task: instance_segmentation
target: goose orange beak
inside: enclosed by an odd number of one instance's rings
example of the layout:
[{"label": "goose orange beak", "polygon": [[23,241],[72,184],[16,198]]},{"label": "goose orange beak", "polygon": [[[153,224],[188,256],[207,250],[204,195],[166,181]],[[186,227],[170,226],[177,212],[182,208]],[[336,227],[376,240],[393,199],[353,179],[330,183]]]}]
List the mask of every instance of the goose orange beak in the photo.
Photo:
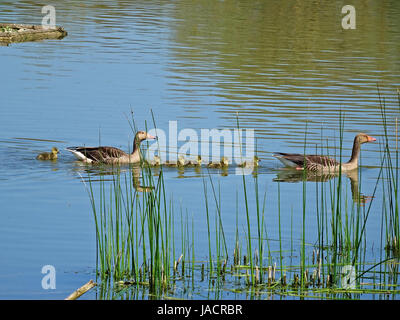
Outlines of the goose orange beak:
[{"label": "goose orange beak", "polygon": [[146,139],[152,139],[155,140],[153,139],[157,140],[157,136],[153,136],[148,134],[147,135]]},{"label": "goose orange beak", "polygon": [[371,142],[376,141],[376,138],[369,136],[368,137],[368,142]]}]

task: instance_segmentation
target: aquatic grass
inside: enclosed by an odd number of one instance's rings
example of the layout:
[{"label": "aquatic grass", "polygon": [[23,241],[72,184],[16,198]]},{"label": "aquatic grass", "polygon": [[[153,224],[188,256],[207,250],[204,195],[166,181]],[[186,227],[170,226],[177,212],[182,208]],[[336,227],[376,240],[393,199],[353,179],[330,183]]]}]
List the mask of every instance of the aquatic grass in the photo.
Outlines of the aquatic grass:
[{"label": "aquatic grass", "polygon": [[209,272],[212,273],[213,271],[212,251],[211,248],[211,240],[210,221],[209,208],[208,204],[207,189],[207,185],[203,177],[203,186],[205,202],[205,206],[207,223],[207,228],[208,242],[209,262]]},{"label": "aquatic grass", "polygon": [[[301,249],[301,258],[299,267],[300,277],[292,271],[297,269],[283,266],[281,237],[279,234],[279,244],[281,283],[285,283],[283,274],[284,270],[292,272],[293,278],[291,285],[301,289],[309,286],[311,276],[308,268],[318,267],[312,273],[314,279],[318,279],[319,286],[323,283],[328,286],[332,286],[339,281],[339,269],[349,264],[355,267],[364,263],[358,260],[362,242],[366,240],[365,228],[372,203],[370,203],[367,211],[361,203],[359,195],[351,198],[347,197],[347,186],[342,183],[341,174],[338,179],[333,179],[330,183],[330,188],[326,189],[324,183],[317,183],[316,191],[318,196],[318,186],[321,186],[320,198],[321,202],[317,207],[317,213],[321,208],[321,214],[317,214],[317,222],[319,231],[318,236],[319,242],[316,260],[313,253],[313,265],[306,263],[306,257],[305,216],[307,200],[303,192],[303,221]],[[251,279],[246,284],[253,287],[257,285],[264,271],[276,270],[271,265],[267,268],[263,268],[256,264],[252,265],[253,261],[262,261],[263,257],[259,252],[263,251],[262,238],[260,231],[260,221],[265,222],[260,219],[257,188],[254,193],[256,200],[255,204],[256,208],[259,251],[255,250],[255,256],[251,258],[253,252],[250,248],[252,239],[248,205],[249,197],[246,179],[242,183],[243,190],[246,224],[245,236],[247,245],[247,255],[243,265],[237,266],[238,257],[234,254],[234,262],[238,269],[246,270],[246,276]],[[234,253],[238,252],[238,230],[236,225],[235,246]],[[341,120],[341,126],[340,140],[343,140],[343,120]],[[325,253],[329,259],[327,263],[321,263]],[[362,187],[358,184],[356,190],[360,193]],[[276,282],[269,284],[271,288],[277,286]],[[330,238],[326,228],[330,225]],[[278,205],[278,218],[280,218],[280,206]],[[280,202],[280,191],[278,191],[278,203]],[[342,149],[341,141],[338,149]],[[330,219],[326,214],[330,211]],[[325,196],[327,190],[330,196]],[[354,201],[350,206],[348,201]],[[280,229],[280,219],[277,225]],[[372,198],[376,195],[374,190]],[[365,245],[363,251],[365,256]],[[254,184],[257,186],[257,179]],[[341,160],[341,150],[339,156]],[[273,278],[269,275],[268,279]]]},{"label": "aquatic grass", "polygon": [[[221,192],[219,188],[217,195],[215,188],[214,183],[209,172],[208,173],[212,195],[215,205],[214,228],[212,231],[211,217],[209,208],[208,191],[207,182],[203,176],[203,187],[205,203],[206,219],[207,226],[208,246],[208,263],[209,269],[208,271],[210,282],[212,278],[219,278],[223,271],[224,266],[226,266],[226,262],[228,258],[228,253],[227,244],[225,240],[225,236],[222,219],[221,212],[221,197],[220,199]],[[215,255],[213,255],[212,247],[215,247]],[[215,256],[215,260],[213,260],[213,256]]]},{"label": "aquatic grass", "polygon": [[[385,151],[382,156],[379,171],[369,203],[364,203],[365,201],[361,193],[362,170],[359,170],[358,174],[357,184],[353,185],[352,179],[351,184],[353,195],[353,201],[351,205],[348,204],[349,200],[345,195],[344,199],[342,194],[347,195],[347,191],[343,190],[341,174],[329,184],[331,190],[329,193],[330,205],[327,206],[324,184],[322,182],[320,188],[316,187],[319,203],[317,201],[317,217],[319,250],[322,254],[326,252],[330,258],[327,267],[327,275],[337,280],[337,270],[347,264],[353,266],[357,271],[356,282],[366,272],[372,270],[357,270],[364,268],[366,264],[365,259],[366,243],[366,229],[368,218],[372,210],[372,206],[378,187],[381,185],[384,191],[382,196],[384,204],[388,204],[382,209],[385,215],[383,224],[388,231],[386,243],[390,243],[390,235],[396,234],[398,200],[397,195],[397,187],[398,167],[391,162],[391,152],[389,146],[387,130],[385,129]],[[331,232],[328,232],[324,229],[325,221],[329,221],[326,216],[326,210],[332,211],[331,222]],[[390,257],[377,262],[372,268],[388,261]],[[382,116],[384,126],[386,127],[385,113],[383,107]],[[341,159],[341,141],[339,151]]]},{"label": "aquatic grass", "polygon": [[[99,185],[100,194],[99,199],[101,203],[95,204],[94,188],[90,179],[88,189],[95,221],[98,254],[100,263],[99,268],[99,276],[105,280],[111,278],[115,281],[133,280],[137,283],[148,282],[152,292],[159,294],[161,289],[166,287],[169,278],[172,264],[170,252],[172,248],[171,243],[175,242],[172,233],[172,216],[168,209],[167,203],[162,201],[164,191],[161,182],[163,178],[162,173],[154,184],[150,179],[145,180],[153,190],[138,194],[133,185],[131,173],[127,175],[119,174],[113,176],[112,182],[106,188],[106,181],[100,178]],[[108,191],[109,195],[105,196]]]},{"label": "aquatic grass", "polygon": [[[175,223],[175,214],[173,196],[167,197],[163,168],[156,178],[149,166],[139,168],[141,175],[138,183],[133,169],[126,174],[119,172],[109,180],[101,178],[94,188],[93,182],[89,176],[88,193],[92,204],[95,223],[100,277],[107,283],[112,279],[114,283],[125,282],[118,290],[123,295],[125,284],[145,287],[150,296],[173,298],[178,282],[182,291],[179,297],[190,297],[195,287],[203,289],[207,281],[201,284],[197,281],[208,276],[207,297],[221,300],[224,291],[230,290],[241,297],[290,296],[301,298],[336,299],[358,298],[364,294],[381,295],[384,289],[393,294],[398,294],[397,273],[398,265],[393,262],[393,252],[379,261],[366,261],[366,228],[369,216],[373,209],[372,203],[378,188],[382,184],[384,201],[382,208],[382,229],[388,239],[395,232],[396,220],[396,185],[384,177],[395,179],[397,167],[389,164],[385,151],[370,203],[365,203],[361,193],[362,172],[357,173],[358,183],[347,184],[341,174],[327,182],[322,178],[315,183],[317,236],[315,244],[307,243],[306,220],[313,209],[307,198],[309,190],[304,172],[302,184],[303,194],[297,209],[291,211],[291,225],[294,212],[302,212],[301,238],[299,243],[300,257],[294,255],[293,232],[291,227],[290,250],[286,250],[283,243],[281,202],[282,184],[277,183],[277,225],[269,224],[266,214],[267,188],[261,193],[257,174],[251,179],[243,175],[241,179],[241,191],[236,190],[236,223],[233,240],[226,238],[226,228],[223,222],[222,180],[215,182],[210,172],[202,176],[204,197],[204,220],[207,226],[208,256],[205,261],[196,261],[195,222],[186,209],[180,208],[180,225]],[[272,249],[267,228],[278,228],[277,246]],[[337,151],[341,160],[344,123],[344,116],[340,121],[340,142]],[[355,277],[346,282],[341,281],[355,269]],[[177,251],[179,246],[175,241],[175,233],[179,234],[181,251]],[[285,263],[287,251],[290,255],[290,264]],[[239,227],[239,217],[243,218],[244,224]],[[357,191],[352,197],[348,196],[349,191]],[[373,279],[370,285],[365,283],[368,278]],[[96,197],[95,189],[99,189],[99,198]],[[391,199],[387,190],[393,193]],[[138,187],[146,190],[138,191]],[[227,254],[233,251],[233,256]]]},{"label": "aquatic grass", "polygon": [[[173,262],[171,261],[175,256],[173,209],[172,202],[169,204],[167,200],[162,169],[157,179],[152,175],[151,168],[145,165],[139,166],[131,165],[128,170],[128,175],[121,172],[119,166],[113,167],[112,179],[104,179],[102,175],[95,187],[89,173],[87,188],[95,222],[98,269],[98,274],[103,281],[113,280],[114,282],[125,281],[137,283],[148,284],[151,293],[157,296],[168,288]],[[99,196],[97,202],[94,189],[99,189]],[[186,251],[183,242],[182,249],[185,255]],[[190,254],[194,259],[194,251]],[[180,263],[184,268],[184,260]]]},{"label": "aquatic grass", "polygon": [[[345,295],[341,298],[346,298],[345,293],[350,294],[357,292],[363,293],[370,292],[374,292],[373,290],[360,288],[355,289],[343,290],[332,285],[334,280],[330,278],[331,276],[328,271],[325,280],[317,276],[316,270],[309,272],[313,268],[318,267],[314,263],[310,264],[306,262],[304,265],[285,266],[281,261],[278,269],[275,264],[262,267],[256,263],[262,260],[261,253],[258,258],[254,258],[254,279],[261,279],[252,284],[250,272],[251,270],[248,259],[244,265],[234,265],[234,269],[240,273],[232,273],[231,276],[235,278],[236,287],[235,292],[240,293],[249,292],[250,296],[271,295],[271,294],[313,298],[317,297],[326,299],[337,298],[335,295]],[[201,269],[195,267],[194,253],[193,220],[192,221],[192,239],[189,238],[189,221],[186,214],[186,220],[181,210],[183,219],[181,219],[181,231],[186,243],[191,245],[188,251],[188,246],[181,252],[187,252],[187,259],[186,264],[190,263],[190,273],[182,271],[182,278],[173,277],[172,281],[180,281],[187,290],[193,290],[195,283],[196,272]],[[222,292],[227,289],[224,286],[224,279],[230,274],[227,269],[225,261],[219,260],[220,265],[209,281],[209,287],[215,295],[208,297],[215,299],[220,299]],[[216,241],[221,241],[222,235],[218,237],[219,231],[219,223],[217,209],[214,218]],[[144,285],[148,288],[150,295],[153,295],[150,283],[146,286],[145,283],[151,281],[143,275],[140,282],[131,282]],[[327,267],[329,267],[329,262],[320,265],[321,273]],[[184,280],[187,274],[190,274],[191,287]],[[263,273],[268,273],[268,278],[264,281],[261,280]],[[343,266],[342,262],[337,262],[337,267]],[[160,294],[166,295],[167,291],[163,290]],[[369,272],[375,268],[375,265],[369,270],[364,271]],[[278,254],[283,255],[282,249],[280,249]],[[216,250],[223,247],[216,245]],[[245,239],[249,238],[245,231]],[[331,250],[331,248],[323,248],[323,250]],[[183,259],[180,266],[184,267]],[[276,271],[281,276],[275,276]],[[243,283],[244,285],[243,289],[239,289]],[[151,260],[148,267],[151,268]],[[220,201],[218,196],[216,201]],[[379,293],[378,288],[375,292]],[[256,225],[259,223],[254,221]],[[210,237],[212,242],[213,237]]]},{"label": "aquatic grass", "polygon": [[[247,243],[246,241],[247,249],[247,256],[249,260],[250,266],[250,274],[251,284],[255,285],[258,281],[257,277],[255,277],[255,271],[253,257],[251,236],[251,232],[250,217],[247,192],[246,181],[245,175],[242,173],[242,183],[244,200],[246,217],[247,227]],[[262,265],[263,255],[262,257],[263,252],[262,248],[263,246],[262,242],[262,238],[261,234],[263,229],[258,222],[259,246],[259,250],[261,255],[259,260],[260,260]],[[239,138],[238,136],[239,143],[241,162],[243,162],[243,157],[241,140],[240,131],[239,118],[236,114],[236,121],[238,132]],[[256,193],[257,217],[257,221],[259,221],[259,209],[258,194],[258,190],[257,179],[256,182],[256,188],[255,195]]]},{"label": "aquatic grass", "polygon": [[[347,185],[343,184],[342,172],[339,170],[334,179],[330,179],[328,184],[324,184],[322,176],[321,181],[316,183],[316,214],[318,234],[317,260],[327,259],[328,263],[319,265],[318,268],[326,269],[326,271],[322,270],[317,271],[326,277],[329,283],[338,285],[338,276],[339,269],[346,265],[350,265],[355,268],[356,266],[362,264],[358,260],[362,242],[367,238],[364,232],[371,206],[365,213],[365,208],[361,202],[359,195],[361,191],[360,185],[353,189],[353,181],[350,179],[352,187],[352,192],[357,194],[357,197],[348,198]],[[339,136],[338,155],[334,156],[342,163],[342,159],[344,123],[344,117],[340,111],[339,120]],[[329,155],[329,147],[327,144],[326,148]],[[304,253],[304,243],[303,245],[303,255]],[[359,180],[361,181],[361,172]]]},{"label": "aquatic grass", "polygon": [[301,285],[304,286],[304,279],[303,275],[305,271],[305,255],[306,257],[305,248],[305,236],[306,238],[305,232],[306,210],[306,184],[307,180],[306,177],[307,173],[306,164],[306,152],[308,125],[308,121],[306,121],[304,139],[304,146],[303,153],[304,157],[303,162],[303,168],[302,175],[303,173],[302,190],[302,234],[301,257],[301,263],[300,267],[301,281]]},{"label": "aquatic grass", "polygon": [[[397,256],[399,256],[400,250],[399,238],[400,234],[398,197],[399,177],[399,161],[398,138],[398,134],[397,117],[395,120],[395,144],[394,148],[391,148],[392,143],[389,139],[388,126],[389,126],[386,113],[385,99],[381,96],[379,86],[378,87],[378,92],[381,115],[383,125],[384,135],[383,153],[382,162],[385,169],[383,173],[383,182],[384,209],[386,228],[385,226],[386,238],[385,248]],[[399,109],[400,111],[400,94],[397,90],[397,96]]]}]

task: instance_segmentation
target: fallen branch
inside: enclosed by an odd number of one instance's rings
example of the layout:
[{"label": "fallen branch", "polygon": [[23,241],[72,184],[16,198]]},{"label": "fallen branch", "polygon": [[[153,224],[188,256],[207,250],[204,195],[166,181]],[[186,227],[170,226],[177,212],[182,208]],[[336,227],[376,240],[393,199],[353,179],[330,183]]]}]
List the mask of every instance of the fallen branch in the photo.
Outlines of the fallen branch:
[{"label": "fallen branch", "polygon": [[90,280],[90,281],[81,287],[79,288],[66,298],[65,300],[74,300],[78,298],[85,293],[95,286],[98,285],[92,281],[94,280]]}]

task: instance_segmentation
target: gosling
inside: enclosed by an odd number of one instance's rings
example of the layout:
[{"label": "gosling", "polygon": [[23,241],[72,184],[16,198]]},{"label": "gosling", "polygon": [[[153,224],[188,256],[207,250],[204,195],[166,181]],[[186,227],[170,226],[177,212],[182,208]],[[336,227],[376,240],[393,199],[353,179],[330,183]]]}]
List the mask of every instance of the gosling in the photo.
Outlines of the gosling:
[{"label": "gosling", "polygon": [[184,156],[179,156],[177,165],[178,167],[182,167],[185,166],[185,160]]},{"label": "gosling", "polygon": [[59,151],[57,147],[53,147],[51,152],[50,153],[46,152],[39,154],[36,158],[36,159],[41,160],[55,160],[59,157],[56,155],[60,152]]},{"label": "gosling", "polygon": [[155,155],[153,159],[153,160],[148,161],[148,163],[150,166],[154,166],[155,167],[160,166],[161,162],[161,158],[157,155]]},{"label": "gosling", "polygon": [[185,164],[185,160],[183,156],[179,156],[178,161],[176,162],[171,162],[167,161],[163,164],[166,166],[171,167],[183,167]]},{"label": "gosling", "polygon": [[253,159],[253,161],[245,161],[242,163],[238,165],[238,167],[245,168],[258,167],[259,165],[260,159],[256,156],[254,156]]},{"label": "gosling", "polygon": [[187,166],[201,166],[202,162],[201,156],[199,155],[195,158],[197,159],[190,160],[188,161]]},{"label": "gosling", "polygon": [[224,168],[224,169],[228,167],[229,166],[229,162],[227,158],[226,157],[222,157],[220,162],[208,162],[210,163],[206,166],[209,168]]}]

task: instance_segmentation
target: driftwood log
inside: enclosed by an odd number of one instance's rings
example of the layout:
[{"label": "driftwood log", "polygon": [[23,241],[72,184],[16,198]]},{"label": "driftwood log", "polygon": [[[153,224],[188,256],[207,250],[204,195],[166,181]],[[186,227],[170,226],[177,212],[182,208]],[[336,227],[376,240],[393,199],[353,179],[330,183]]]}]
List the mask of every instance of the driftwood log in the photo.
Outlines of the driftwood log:
[{"label": "driftwood log", "polygon": [[75,300],[82,295],[88,291],[92,288],[97,285],[97,284],[92,281],[94,280],[90,280],[90,281],[86,283],[86,284],[79,288],[66,298],[64,299],[67,300]]},{"label": "driftwood log", "polygon": [[41,40],[48,39],[61,39],[67,36],[67,32],[61,27],[57,26],[53,28],[47,28],[40,25],[28,25],[18,24],[0,23],[0,43],[5,43],[20,42]]}]

